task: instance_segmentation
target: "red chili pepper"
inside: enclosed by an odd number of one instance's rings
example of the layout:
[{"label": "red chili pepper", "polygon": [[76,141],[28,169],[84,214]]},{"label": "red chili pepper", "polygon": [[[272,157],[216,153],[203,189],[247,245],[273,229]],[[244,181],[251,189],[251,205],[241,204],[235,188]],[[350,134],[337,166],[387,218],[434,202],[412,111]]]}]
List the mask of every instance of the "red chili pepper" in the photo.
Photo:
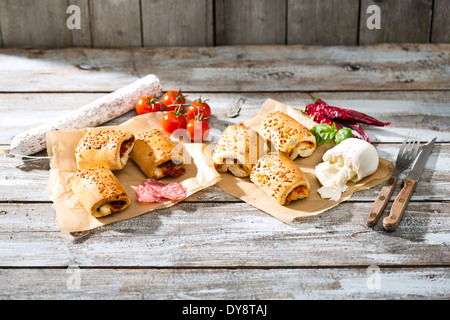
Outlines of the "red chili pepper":
[{"label": "red chili pepper", "polygon": [[321,124],[327,124],[331,126],[333,125],[333,122],[336,126],[337,130],[342,129],[342,126],[330,119],[326,117],[321,113],[319,112],[306,112],[307,108],[304,108],[306,109],[301,111],[305,113],[305,114],[313,118],[314,121]]},{"label": "red chili pepper", "polygon": [[372,143],[371,142],[367,134],[364,130],[364,129],[360,127],[357,123],[351,121],[345,120],[340,120],[344,123],[343,124],[355,130],[360,135],[362,139],[370,143]]},{"label": "red chili pepper", "polygon": [[389,122],[385,123],[363,113],[353,110],[348,109],[344,109],[323,104],[314,104],[312,105],[308,105],[305,110],[306,114],[312,114],[319,113],[328,118],[332,120],[337,119],[347,120],[364,124],[375,126],[383,127],[392,124]]},{"label": "red chili pepper", "polygon": [[309,113],[305,112],[308,116],[313,117],[313,120],[318,123],[321,124],[327,124],[331,126],[334,124],[336,125],[337,130],[341,129],[343,127],[320,113]]},{"label": "red chili pepper", "polygon": [[375,126],[383,127],[392,124],[389,122],[384,123],[368,115],[354,110],[341,108],[328,105],[327,103],[320,99],[316,98],[310,94],[311,98],[315,101],[315,104],[308,105],[305,110],[305,113],[309,115],[318,113],[332,120],[337,119],[347,120],[364,124]]}]

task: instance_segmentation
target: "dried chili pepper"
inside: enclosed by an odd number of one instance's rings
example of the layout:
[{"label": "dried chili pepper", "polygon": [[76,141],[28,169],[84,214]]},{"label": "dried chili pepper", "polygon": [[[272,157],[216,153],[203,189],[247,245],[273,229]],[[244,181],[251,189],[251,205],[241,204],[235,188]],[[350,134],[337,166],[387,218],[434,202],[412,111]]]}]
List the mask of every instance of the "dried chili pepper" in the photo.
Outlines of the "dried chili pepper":
[{"label": "dried chili pepper", "polygon": [[[316,122],[320,124],[327,124],[331,126],[332,126],[334,122],[338,131],[340,129],[343,127],[337,123],[336,123],[322,114],[318,112],[306,112],[307,109],[305,109],[305,113],[309,116]],[[309,106],[305,107],[308,108],[308,107]]]},{"label": "dried chili pepper", "polygon": [[350,121],[346,120],[341,120],[343,124],[355,130],[361,137],[361,138],[370,143],[372,143],[371,142],[367,134],[364,130],[363,128],[362,128],[355,122]]},{"label": "dried chili pepper", "polygon": [[310,104],[305,108],[305,112],[307,115],[320,114],[331,120],[340,119],[373,126],[383,127],[392,124],[389,122],[382,122],[368,115],[354,110],[341,108],[328,105],[327,103],[320,99],[315,98],[314,96],[310,95],[315,102],[315,104]]}]

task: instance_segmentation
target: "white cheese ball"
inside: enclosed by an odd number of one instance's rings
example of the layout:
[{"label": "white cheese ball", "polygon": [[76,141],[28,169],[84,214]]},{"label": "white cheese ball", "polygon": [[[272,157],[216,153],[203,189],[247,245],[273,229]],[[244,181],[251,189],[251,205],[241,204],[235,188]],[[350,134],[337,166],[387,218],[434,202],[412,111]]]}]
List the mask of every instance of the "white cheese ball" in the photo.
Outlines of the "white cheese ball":
[{"label": "white cheese ball", "polygon": [[323,162],[316,166],[316,175],[323,187],[318,190],[322,198],[330,198],[338,202],[342,192],[347,190],[346,182],[351,181],[356,182],[372,174],[377,170],[379,163],[379,157],[375,147],[371,144],[363,140],[354,138],[350,138],[345,140],[335,147],[327,151],[323,157]]}]

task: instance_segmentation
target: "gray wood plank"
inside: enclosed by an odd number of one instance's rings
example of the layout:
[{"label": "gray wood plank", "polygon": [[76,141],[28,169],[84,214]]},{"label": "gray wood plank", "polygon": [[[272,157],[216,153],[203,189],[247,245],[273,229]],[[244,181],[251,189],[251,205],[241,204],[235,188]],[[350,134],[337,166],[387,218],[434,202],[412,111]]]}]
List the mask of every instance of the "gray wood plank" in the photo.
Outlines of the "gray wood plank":
[{"label": "gray wood plank", "polygon": [[320,0],[316,1],[304,0],[288,0],[287,45],[297,44],[312,45],[356,45],[358,40],[359,0]]},{"label": "gray wood plank", "polygon": [[0,47],[3,47],[4,46],[3,43],[2,29],[1,24],[1,17],[0,19]]},{"label": "gray wood plank", "polygon": [[131,0],[127,1],[117,0],[96,0],[94,1],[89,1],[90,8],[91,36],[92,46],[96,48],[113,48],[136,47],[142,46],[141,35],[140,4],[139,0]]},{"label": "gray wood plank", "polygon": [[210,46],[214,44],[213,25],[213,2],[206,0],[160,0],[156,1],[152,0],[141,0],[142,10],[142,20],[143,42],[143,46]]},{"label": "gray wood plank", "polygon": [[431,42],[436,43],[450,43],[450,25],[449,21],[450,11],[450,2],[447,0],[434,0],[433,16],[431,36]]},{"label": "gray wood plank", "polygon": [[286,32],[286,0],[249,0],[245,1],[235,0],[215,0],[215,17],[216,45],[237,45],[241,44],[248,45],[279,44],[285,44]]},{"label": "gray wood plank", "polygon": [[72,40],[71,46],[76,47],[91,47],[91,32],[89,8],[89,4],[88,0],[68,0],[68,6],[72,5],[76,5],[80,8],[80,12],[81,22],[80,29],[75,29],[71,30],[71,34]]},{"label": "gray wood plank", "polygon": [[[308,269],[238,269],[234,270],[222,269],[217,270],[203,269],[80,269],[75,265],[71,265],[66,269],[0,269],[0,299],[62,299],[80,300],[89,299],[97,300],[108,299],[156,299],[160,300],[175,299],[217,299],[221,300],[252,299],[258,300],[273,299],[293,300],[304,299],[337,299],[341,300],[354,299],[389,299],[393,298],[413,300],[448,299],[450,293],[449,268],[425,268],[421,269],[377,268]],[[274,314],[269,306],[267,315]],[[254,305],[265,305],[261,302]]]},{"label": "gray wood plank", "polygon": [[450,215],[449,207],[440,202],[410,202],[401,224],[395,232],[387,232],[382,229],[381,222],[374,228],[367,228],[365,222],[372,203],[358,203],[346,202],[318,216],[302,219],[289,226],[245,203],[187,203],[183,202],[173,207],[112,224],[91,231],[71,235],[59,232],[51,204],[14,204],[2,203],[0,209],[0,267],[62,267],[72,265],[80,267],[230,267],[304,267],[363,266],[376,265],[380,267],[431,266],[450,265],[448,226]]},{"label": "gray wood plank", "polygon": [[[372,0],[361,0],[360,33],[359,44],[386,43],[425,43],[429,42],[429,37],[431,25],[432,0],[423,0],[419,1],[415,0],[376,1]],[[371,5],[377,5],[381,10],[381,29],[369,29],[366,24],[368,18],[372,15],[367,13],[367,8]]]},{"label": "gray wood plank", "polygon": [[[448,90],[450,81],[449,63],[450,59],[450,44],[431,45],[411,45],[383,45],[352,47],[257,46],[245,47],[185,47],[181,50],[177,47],[142,48],[131,50],[107,50],[75,48],[60,50],[34,50],[0,49],[0,87],[2,92],[74,92],[110,92],[150,73],[156,74],[162,82],[164,88],[170,89],[183,87],[185,91],[202,92],[259,92],[316,91],[335,91],[348,90],[352,91],[431,90]],[[12,64],[17,68],[11,69]]]},{"label": "gray wood plank", "polygon": [[39,1],[29,0],[2,0],[0,3],[0,17],[3,41],[5,47],[25,46],[44,47],[48,47],[52,48],[69,46],[72,44],[71,37],[71,32],[66,25],[67,16],[66,11],[68,5],[67,1],[53,0],[43,0]]}]

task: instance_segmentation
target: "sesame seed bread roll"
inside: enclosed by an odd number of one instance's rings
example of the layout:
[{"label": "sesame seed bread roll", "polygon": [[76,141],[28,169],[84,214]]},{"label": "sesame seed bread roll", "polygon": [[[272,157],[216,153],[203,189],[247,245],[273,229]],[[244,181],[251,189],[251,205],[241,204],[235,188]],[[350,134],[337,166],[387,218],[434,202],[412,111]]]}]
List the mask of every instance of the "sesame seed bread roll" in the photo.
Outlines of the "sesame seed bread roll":
[{"label": "sesame seed bread roll", "polygon": [[315,137],[310,130],[291,117],[284,113],[279,111],[277,111],[267,115],[259,129],[259,133],[270,142],[273,144],[276,150],[284,152],[293,160],[297,158],[297,156],[306,157],[310,156],[314,151],[316,147],[316,141]]},{"label": "sesame seed bread roll", "polygon": [[124,168],[128,160],[129,156],[134,144],[135,138],[131,132],[122,130],[96,129],[91,129],[80,140],[75,151],[75,156],[78,169],[82,170],[98,166],[104,166],[112,170],[119,170]]},{"label": "sesame seed bread roll", "polygon": [[240,123],[236,125],[230,125],[223,133],[219,141],[214,150],[213,157],[213,161],[216,171],[224,173],[229,170],[235,177],[248,177],[252,168],[256,162],[261,151],[260,148],[260,137],[257,132]]},{"label": "sesame seed bread roll", "polygon": [[131,201],[129,196],[118,180],[113,174],[111,170],[103,166],[99,166],[83,170],[76,176],[72,184],[72,190],[86,210],[94,217],[103,217],[123,210],[128,207]]},{"label": "sesame seed bread roll", "polygon": [[259,159],[257,163],[253,168],[250,174],[250,180],[264,191],[279,203],[282,205],[287,205],[293,201],[305,198],[309,195],[310,185],[308,180],[303,172],[284,152],[272,152]]},{"label": "sesame seed bread roll", "polygon": [[167,134],[158,129],[154,129],[140,133],[135,136],[136,139],[134,147],[130,155],[133,160],[140,168],[148,178],[155,179],[160,179],[167,176],[179,176],[185,174],[182,149],[178,153],[176,148],[177,144],[172,141]]}]

